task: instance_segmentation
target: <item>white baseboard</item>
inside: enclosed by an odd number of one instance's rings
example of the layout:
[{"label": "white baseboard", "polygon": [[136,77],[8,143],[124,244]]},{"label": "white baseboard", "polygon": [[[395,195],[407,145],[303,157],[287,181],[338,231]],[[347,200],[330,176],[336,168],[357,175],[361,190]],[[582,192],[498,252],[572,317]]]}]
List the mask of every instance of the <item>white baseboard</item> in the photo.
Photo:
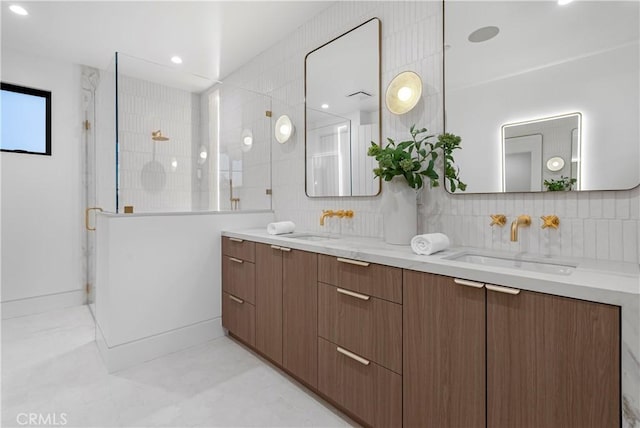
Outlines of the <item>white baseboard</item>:
[{"label": "white baseboard", "polygon": [[54,294],[1,302],[0,307],[1,319],[6,319],[47,312],[69,307],[82,305],[86,303],[86,293],[83,289]]},{"label": "white baseboard", "polygon": [[100,353],[109,373],[111,373],[175,352],[221,337],[224,333],[221,322],[221,318],[215,318],[210,320],[138,340],[109,348],[99,327],[96,330],[96,342]]}]

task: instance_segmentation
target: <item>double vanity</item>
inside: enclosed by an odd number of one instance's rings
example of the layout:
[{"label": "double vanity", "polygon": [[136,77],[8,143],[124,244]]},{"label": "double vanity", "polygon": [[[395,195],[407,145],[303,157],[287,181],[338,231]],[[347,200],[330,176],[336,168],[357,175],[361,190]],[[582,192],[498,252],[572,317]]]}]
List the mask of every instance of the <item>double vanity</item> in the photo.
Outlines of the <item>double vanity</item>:
[{"label": "double vanity", "polygon": [[222,318],[228,332],[361,423],[371,426],[504,427],[634,426],[638,421],[639,376],[638,355],[639,282],[638,265],[511,255],[465,248],[447,250],[428,257],[415,255],[408,246],[391,246],[377,239],[298,233],[273,237],[261,229],[222,233]]}]

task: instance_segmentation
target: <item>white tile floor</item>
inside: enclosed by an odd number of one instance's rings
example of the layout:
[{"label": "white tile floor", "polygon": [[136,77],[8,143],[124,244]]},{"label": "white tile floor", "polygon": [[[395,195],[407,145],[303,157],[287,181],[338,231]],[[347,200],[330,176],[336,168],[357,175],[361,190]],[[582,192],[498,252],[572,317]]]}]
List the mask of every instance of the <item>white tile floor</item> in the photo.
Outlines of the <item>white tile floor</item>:
[{"label": "white tile floor", "polygon": [[233,341],[225,337],[112,374],[106,372],[94,341],[94,323],[87,307],[81,306],[43,314],[6,320],[2,324],[2,427],[20,426],[17,419],[20,413],[35,413],[61,421],[63,412],[68,426],[83,427],[152,427],[266,426],[277,427],[286,426],[345,427],[353,423],[316,397],[308,394],[305,389]]}]

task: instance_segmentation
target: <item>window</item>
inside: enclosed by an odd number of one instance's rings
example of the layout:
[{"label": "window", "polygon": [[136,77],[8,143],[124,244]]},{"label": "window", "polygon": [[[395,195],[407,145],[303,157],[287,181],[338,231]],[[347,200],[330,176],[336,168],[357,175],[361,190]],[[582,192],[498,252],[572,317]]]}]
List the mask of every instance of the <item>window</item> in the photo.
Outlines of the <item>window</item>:
[{"label": "window", "polygon": [[8,152],[47,155],[51,156],[51,92],[24,87],[6,83],[1,83],[1,93],[0,97],[1,109],[1,131],[0,150]]}]

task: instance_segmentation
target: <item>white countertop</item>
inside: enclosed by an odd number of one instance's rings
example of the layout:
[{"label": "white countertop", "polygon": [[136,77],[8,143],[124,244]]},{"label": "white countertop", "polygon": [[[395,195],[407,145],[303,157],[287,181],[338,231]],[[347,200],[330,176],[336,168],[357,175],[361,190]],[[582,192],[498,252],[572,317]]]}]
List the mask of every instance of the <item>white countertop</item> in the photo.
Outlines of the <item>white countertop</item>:
[{"label": "white countertop", "polygon": [[[559,257],[545,258],[554,263],[566,263],[578,266],[570,275],[562,275],[521,270],[516,268],[498,267],[444,259],[461,251],[475,251],[499,257],[510,254],[488,250],[463,247],[453,248],[428,256],[414,254],[409,246],[400,246],[387,244],[380,239],[347,236],[314,241],[293,238],[286,235],[269,235],[265,229],[250,229],[239,231],[224,231],[221,235],[263,243],[385,265],[406,269],[443,275],[487,283],[622,306],[630,300],[640,298],[640,271],[639,264]],[[530,255],[518,254],[525,262]],[[536,256],[537,260],[546,256]],[[313,235],[322,234],[308,232]],[[298,235],[305,232],[295,232]]]}]

